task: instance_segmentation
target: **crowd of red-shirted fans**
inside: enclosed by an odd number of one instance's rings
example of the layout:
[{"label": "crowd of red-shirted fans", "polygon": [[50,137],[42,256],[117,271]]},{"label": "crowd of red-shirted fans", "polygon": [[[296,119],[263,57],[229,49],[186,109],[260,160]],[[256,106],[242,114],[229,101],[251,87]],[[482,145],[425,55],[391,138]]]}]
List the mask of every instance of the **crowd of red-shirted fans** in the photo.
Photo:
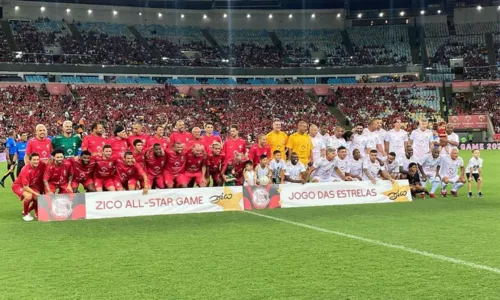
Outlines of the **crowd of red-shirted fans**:
[{"label": "crowd of red-shirted fans", "polygon": [[482,85],[480,84],[473,87],[475,95],[475,97],[467,97],[461,96],[456,98],[453,110],[454,114],[488,114],[495,127],[495,132],[500,134],[500,85],[496,84],[488,85]]}]

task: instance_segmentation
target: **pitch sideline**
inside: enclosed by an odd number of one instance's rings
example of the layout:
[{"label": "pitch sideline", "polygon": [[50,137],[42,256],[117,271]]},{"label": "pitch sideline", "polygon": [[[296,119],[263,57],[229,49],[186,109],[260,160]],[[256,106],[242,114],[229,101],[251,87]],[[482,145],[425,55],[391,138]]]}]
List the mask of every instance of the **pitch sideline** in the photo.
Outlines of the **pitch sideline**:
[{"label": "pitch sideline", "polygon": [[437,260],[444,261],[463,266],[474,269],[483,270],[490,272],[495,273],[500,275],[500,269],[498,268],[483,265],[437,254],[408,247],[402,245],[398,245],[354,235],[342,232],[327,229],[310,225],[289,220],[271,216],[258,213],[251,211],[245,211],[245,213],[251,214],[260,217],[305,228],[316,231],[352,239],[375,245],[376,245],[399,250],[431,258]]}]

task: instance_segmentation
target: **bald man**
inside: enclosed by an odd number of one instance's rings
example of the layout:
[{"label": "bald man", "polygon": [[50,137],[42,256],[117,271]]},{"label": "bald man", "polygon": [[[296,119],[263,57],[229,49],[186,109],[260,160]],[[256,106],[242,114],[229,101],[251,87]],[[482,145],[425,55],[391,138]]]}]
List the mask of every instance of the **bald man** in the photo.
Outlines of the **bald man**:
[{"label": "bald man", "polygon": [[[312,152],[313,161],[319,161],[320,157],[325,157],[326,153],[326,147],[325,140],[323,136],[319,134],[319,129],[316,125],[312,124],[314,125],[310,125],[309,131],[309,135],[310,135],[313,147]],[[335,150],[338,147],[334,147]]]},{"label": "bald man", "polygon": [[51,153],[53,149],[52,145],[51,140],[47,138],[47,130],[44,124],[38,124],[35,129],[35,137],[29,140],[27,144],[25,156],[25,163],[26,165],[30,163],[29,157],[33,153],[38,153],[40,156],[40,161],[45,162],[50,159]]},{"label": "bald man", "polygon": [[255,168],[260,162],[260,159],[262,155],[266,155],[268,159],[271,159],[271,150],[270,146],[267,145],[266,136],[267,135],[261,134],[258,137],[257,143],[253,144],[250,148],[249,150],[248,159],[252,161]]},{"label": "bald man", "polygon": [[56,136],[52,141],[52,145],[53,149],[62,149],[64,153],[64,158],[70,158],[78,155],[78,151],[82,145],[82,141],[79,135],[73,134],[73,123],[68,120],[63,123],[62,129],[63,131],[62,135]]},{"label": "bald man", "polygon": [[299,156],[299,160],[302,164],[306,166],[310,163],[314,163],[312,154],[313,146],[312,141],[310,137],[307,132],[308,128],[308,124],[304,121],[300,121],[298,125],[298,131],[291,135],[287,143],[287,147],[291,152],[295,152]]},{"label": "bald man", "polygon": [[132,129],[132,133],[128,136],[127,140],[127,144],[131,151],[135,149],[134,145],[134,141],[138,139],[142,141],[143,145],[147,145],[150,137],[149,135],[143,132],[143,127],[142,123],[138,122],[137,122],[133,124]]},{"label": "bald man", "polygon": [[176,123],[175,127],[176,131],[173,132],[170,137],[170,147],[174,145],[176,143],[180,143],[184,145],[184,149],[186,149],[187,143],[193,139],[193,137],[191,133],[187,131],[186,130],[185,124],[183,120],[178,120]]},{"label": "bald man", "polygon": [[206,148],[204,144],[204,142],[201,135],[201,128],[197,127],[194,127],[191,132],[192,136],[192,139],[186,143],[185,149],[188,150],[192,149],[196,144],[202,145],[206,153],[208,153],[209,149]]}]

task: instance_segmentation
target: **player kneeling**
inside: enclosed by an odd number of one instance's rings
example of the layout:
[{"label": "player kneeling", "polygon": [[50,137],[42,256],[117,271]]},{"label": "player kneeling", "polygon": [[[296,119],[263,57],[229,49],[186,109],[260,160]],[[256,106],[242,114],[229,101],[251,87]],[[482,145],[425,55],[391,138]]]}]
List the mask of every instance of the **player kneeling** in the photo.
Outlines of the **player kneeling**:
[{"label": "player kneeling", "polygon": [[321,182],[336,182],[341,181],[335,177],[334,174],[335,173],[343,180],[347,179],[344,173],[338,168],[336,159],[336,149],[332,148],[328,148],[326,151],[326,157],[320,159],[314,162],[313,166],[311,167],[309,171],[312,175],[312,182],[316,183]]},{"label": "player kneeling", "polygon": [[43,190],[43,177],[45,168],[45,164],[40,161],[40,155],[36,153],[29,154],[29,164],[24,167],[12,185],[12,190],[19,198],[23,203],[23,221],[33,221],[33,217],[30,215],[31,211],[35,210],[35,218],[37,213],[37,198]]},{"label": "player kneeling", "polygon": [[96,163],[95,172],[94,182],[96,190],[101,193],[104,189],[108,191],[115,191],[114,181],[115,167],[115,161],[112,157],[112,147],[109,145],[104,145],[102,156],[96,156],[95,159]]},{"label": "player kneeling", "polygon": [[115,185],[115,189],[118,191],[129,190],[137,190],[137,178],[142,178],[142,182],[144,182],[143,189],[143,195],[147,195],[149,188],[149,181],[147,176],[140,164],[135,162],[133,153],[128,151],[124,155],[123,159],[118,159],[115,164],[116,169],[116,173],[114,181]]},{"label": "player kneeling", "polygon": [[93,179],[94,173],[94,169],[97,163],[91,159],[92,155],[90,151],[85,150],[81,153],[79,158],[75,158],[68,160],[71,162],[73,170],[73,175],[72,188],[74,192],[78,192],[78,188],[80,184],[83,186],[86,192],[96,192],[95,185]]},{"label": "player kneeling", "polygon": [[195,144],[186,154],[186,165],[185,170],[177,179],[178,183],[181,188],[187,188],[193,180],[200,187],[207,187],[207,182],[205,178],[206,170],[206,157],[205,152],[203,146],[199,144]]},{"label": "player kneeling", "polygon": [[45,188],[45,192],[50,195],[57,193],[64,194],[73,193],[72,187],[72,183],[73,173],[72,164],[68,161],[64,160],[64,151],[61,149],[55,149],[52,153],[53,159],[46,166],[43,178],[43,183]]},{"label": "player kneeling", "polygon": [[385,170],[384,166],[382,166],[377,158],[377,154],[378,154],[377,150],[371,150],[369,156],[363,163],[363,180],[368,181],[368,180],[375,184],[380,177],[387,180],[391,181],[393,184],[395,181]]}]

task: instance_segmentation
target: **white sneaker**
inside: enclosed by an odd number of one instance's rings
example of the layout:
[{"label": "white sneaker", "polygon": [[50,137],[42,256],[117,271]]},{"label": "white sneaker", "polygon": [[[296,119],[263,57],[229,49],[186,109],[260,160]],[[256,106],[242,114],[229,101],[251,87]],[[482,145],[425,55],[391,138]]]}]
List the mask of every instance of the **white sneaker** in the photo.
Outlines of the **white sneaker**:
[{"label": "white sneaker", "polygon": [[24,216],[23,219],[24,221],[29,222],[34,220],[34,218],[29,214],[28,214]]}]

